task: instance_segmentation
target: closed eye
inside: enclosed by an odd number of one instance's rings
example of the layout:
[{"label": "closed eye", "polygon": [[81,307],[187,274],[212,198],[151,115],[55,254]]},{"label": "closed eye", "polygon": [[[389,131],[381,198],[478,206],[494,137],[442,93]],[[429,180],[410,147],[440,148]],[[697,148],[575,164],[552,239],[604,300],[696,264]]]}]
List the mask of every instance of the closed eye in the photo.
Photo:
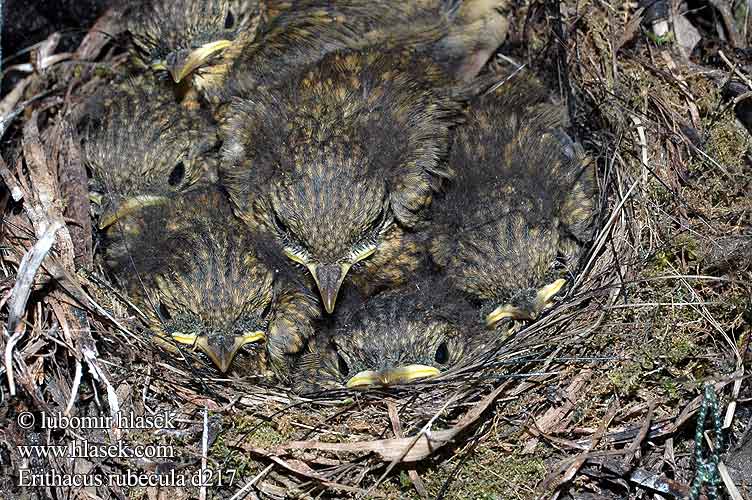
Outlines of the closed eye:
[{"label": "closed eye", "polygon": [[167,321],[171,319],[171,316],[165,304],[160,302],[158,308],[158,314],[160,318],[163,322]]},{"label": "closed eye", "polygon": [[341,375],[345,376],[349,375],[349,367],[347,363],[343,357],[338,353],[337,352],[337,357],[338,369]]},{"label": "closed eye", "polygon": [[272,221],[278,234],[285,235],[289,234],[289,230],[284,222],[279,216],[274,209],[270,210],[272,217]]},{"label": "closed eye", "polygon": [[389,203],[385,200],[382,205],[382,209],[379,214],[374,220],[371,225],[371,230],[378,234],[382,233],[392,224],[393,218],[389,209]]},{"label": "closed eye", "polygon": [[181,184],[185,177],[186,171],[185,166],[183,161],[179,161],[173,168],[169,175],[168,180],[168,184],[173,187],[176,187]]},{"label": "closed eye", "polygon": [[354,248],[351,254],[352,262],[356,263],[369,257],[377,250],[380,237],[388,228],[393,220],[388,209],[388,204],[385,202],[380,213],[371,224],[369,239],[364,241]]},{"label": "closed eye", "polygon": [[272,217],[272,221],[275,227],[278,237],[283,241],[283,252],[287,257],[295,262],[303,265],[307,265],[309,259],[307,253],[303,248],[302,245],[298,245],[286,225],[273,209],[271,211]]},{"label": "closed eye", "polygon": [[438,364],[442,364],[442,365],[446,364],[449,360],[449,350],[446,342],[442,342],[438,347],[435,353],[435,360]]},{"label": "closed eye", "polygon": [[228,11],[224,24],[225,29],[230,29],[234,27],[235,23],[235,17],[231,11]]}]

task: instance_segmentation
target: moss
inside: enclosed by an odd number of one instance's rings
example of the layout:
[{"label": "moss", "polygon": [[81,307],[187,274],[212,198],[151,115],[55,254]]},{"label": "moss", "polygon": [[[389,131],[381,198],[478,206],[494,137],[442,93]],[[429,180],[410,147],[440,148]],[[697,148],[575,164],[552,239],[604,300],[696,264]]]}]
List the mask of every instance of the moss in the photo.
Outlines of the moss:
[{"label": "moss", "polygon": [[709,125],[706,147],[706,153],[713,158],[724,167],[734,170],[743,166],[745,154],[749,151],[752,146],[752,140],[747,132],[739,127],[732,112],[728,112],[723,115],[721,120]]},{"label": "moss", "polygon": [[261,470],[262,464],[252,458],[251,454],[239,452],[237,447],[241,441],[243,446],[258,448],[271,448],[289,441],[289,435],[279,431],[272,423],[263,421],[250,416],[240,415],[229,419],[230,428],[219,436],[212,446],[210,455],[218,461],[224,471],[234,470],[236,479],[254,475]]},{"label": "moss", "polygon": [[666,354],[666,358],[673,366],[681,362],[691,355],[696,349],[696,342],[688,335],[686,331],[682,331],[671,335],[669,343],[669,348]]},{"label": "moss", "polygon": [[666,34],[659,36],[650,31],[646,31],[646,35],[647,35],[649,39],[659,46],[671,45],[675,40],[675,36],[673,32],[667,32]]},{"label": "moss", "polygon": [[627,363],[615,369],[609,371],[607,375],[613,389],[621,396],[627,396],[632,394],[640,386],[639,382],[643,369],[638,362],[627,362]]},{"label": "moss", "polygon": [[[481,448],[472,453],[461,465],[458,470],[454,470],[461,457],[456,456],[436,466],[419,472],[431,499],[438,495],[448,480],[451,482],[444,498],[448,500],[463,499],[491,500],[501,498],[532,498],[537,484],[542,480],[547,472],[542,458],[538,456],[513,454],[501,449]],[[378,489],[388,498],[413,499],[419,498],[406,472],[402,472]]]},{"label": "moss", "polygon": [[285,443],[289,441],[291,437],[290,430],[283,424],[283,419],[274,424],[267,421],[261,421],[256,418],[248,416],[238,416],[233,421],[236,432],[240,435],[247,435],[245,441],[249,446],[261,448],[268,448],[277,446]]}]

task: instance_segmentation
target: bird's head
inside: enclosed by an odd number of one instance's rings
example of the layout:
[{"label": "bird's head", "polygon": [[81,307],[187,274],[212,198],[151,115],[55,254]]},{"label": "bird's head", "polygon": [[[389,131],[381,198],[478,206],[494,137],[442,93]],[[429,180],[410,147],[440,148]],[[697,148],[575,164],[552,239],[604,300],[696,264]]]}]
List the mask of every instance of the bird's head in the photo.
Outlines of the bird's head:
[{"label": "bird's head", "polygon": [[543,104],[546,93],[523,77],[504,85],[494,94],[482,97],[471,105],[466,125],[457,128],[449,160],[457,175],[454,183],[432,208],[436,228],[430,251],[435,262],[444,269],[454,287],[464,292],[481,306],[483,320],[489,328],[496,328],[511,320],[536,320],[566,284],[562,270],[572,260],[563,249],[568,230],[566,221],[574,210],[567,205],[580,167],[572,141],[558,128],[562,122],[562,108]]},{"label": "bird's head", "polygon": [[554,296],[562,290],[567,281],[558,277],[559,232],[556,226],[532,210],[528,212],[523,204],[519,207],[507,207],[499,211],[487,211],[474,215],[475,222],[463,225],[463,230],[446,232],[440,231],[432,242],[432,256],[444,269],[453,286],[463,291],[476,302],[480,303],[483,320],[488,328],[496,328],[512,320],[534,320],[551,304]]},{"label": "bird's head", "polygon": [[193,347],[205,353],[223,373],[228,370],[234,357],[245,345],[264,341],[267,335],[273,300],[272,273],[238,245],[239,241],[229,234],[219,236],[214,234],[186,238],[182,243],[187,245],[182,252],[172,258],[165,269],[157,275],[152,289],[149,294],[154,310],[149,313],[154,331],[179,343]]},{"label": "bird's head", "polygon": [[86,161],[93,174],[92,201],[99,206],[99,226],[103,229],[146,206],[162,204],[174,196],[215,180],[218,160],[218,141],[216,131],[208,117],[198,112],[189,111],[166,101],[162,93],[131,89],[114,96],[107,104],[102,118],[90,127],[85,146]]},{"label": "bird's head", "polygon": [[481,337],[473,334],[478,330],[459,308],[454,312],[440,304],[433,304],[434,290],[429,291],[410,286],[383,293],[369,300],[351,314],[346,314],[334,336],[335,349],[331,351],[325,363],[327,374],[349,388],[362,389],[399,385],[436,376],[467,359],[470,353],[482,348]]},{"label": "bird's head", "polygon": [[539,288],[524,288],[516,290],[506,301],[487,301],[482,310],[482,314],[487,327],[493,329],[498,328],[509,321],[536,320],[545,309],[551,306],[554,297],[563,289],[567,282],[562,278],[558,278]]},{"label": "bird's head", "polygon": [[371,261],[384,256],[382,242],[394,220],[407,230],[420,227],[436,190],[453,174],[443,163],[450,129],[461,106],[458,100],[434,86],[437,68],[414,55],[406,56],[374,49],[333,53],[282,84],[256,87],[253,93],[237,96],[230,105],[231,113],[222,125],[224,134],[222,178],[239,215],[264,225],[277,235],[288,257],[308,269],[316,280],[327,312],[333,312],[339,287],[350,269],[374,255]]},{"label": "bird's head", "polygon": [[129,25],[138,57],[142,64],[158,72],[167,71],[174,83],[179,83],[187,77],[219,62],[241,32],[255,31],[259,19],[258,0],[209,0],[205,1],[185,0],[152,0],[135,13]]},{"label": "bird's head", "polygon": [[278,180],[271,189],[267,207],[272,232],[276,235],[286,256],[307,269],[314,279],[321,295],[324,307],[328,313],[333,313],[339,289],[348,272],[373,255],[377,251],[393,221],[385,183],[370,177],[354,176],[348,163],[359,159],[331,157],[332,168],[326,168],[313,162],[306,164],[306,168],[296,170]]},{"label": "bird's head", "polygon": [[193,193],[167,205],[150,208],[140,222],[141,233],[128,238],[133,250],[127,259],[140,276],[137,284],[143,287],[143,304],[152,329],[157,335],[197,349],[207,355],[222,372],[226,372],[236,354],[247,345],[262,343],[267,336],[275,305],[274,274],[257,256],[255,237],[242,225],[234,220],[228,202],[218,198],[221,193],[204,196]]}]

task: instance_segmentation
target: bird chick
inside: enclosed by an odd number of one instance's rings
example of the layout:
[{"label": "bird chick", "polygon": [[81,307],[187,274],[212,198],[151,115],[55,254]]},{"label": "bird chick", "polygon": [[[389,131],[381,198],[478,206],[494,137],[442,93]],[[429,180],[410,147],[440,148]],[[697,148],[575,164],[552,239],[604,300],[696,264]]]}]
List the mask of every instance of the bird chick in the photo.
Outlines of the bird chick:
[{"label": "bird chick", "polygon": [[424,0],[406,2],[402,0],[345,0],[334,2],[322,0],[289,1],[267,1],[267,12],[275,17],[266,24],[254,41],[243,47],[226,79],[226,88],[212,101],[225,102],[234,96],[249,96],[259,87],[286,80],[307,66],[320,61],[326,55],[342,49],[362,49],[374,46],[389,47],[420,47],[425,50],[424,57],[443,67],[446,73],[465,80],[473,79],[506,36],[508,24],[504,11],[507,0],[466,0],[462,1]]},{"label": "bird chick", "polygon": [[121,218],[146,206],[161,203],[176,195],[216,181],[219,143],[215,127],[207,115],[199,111],[192,111],[176,106],[171,100],[169,94],[159,87],[138,87],[129,84],[117,92],[100,97],[98,116],[89,122],[84,150],[87,163],[93,175],[92,199],[100,205],[99,228],[105,229]]},{"label": "bird chick", "polygon": [[455,296],[443,292],[447,289],[436,282],[423,281],[389,290],[370,298],[340,315],[327,345],[317,340],[316,348],[302,359],[298,367],[313,384],[303,387],[304,392],[314,387],[343,387],[358,389],[394,386],[437,376],[471,359],[474,355],[489,350],[495,339],[477,326],[468,315],[474,313],[471,307]]},{"label": "bird chick", "polygon": [[250,366],[262,373],[267,365],[278,376],[285,377],[292,357],[313,333],[310,320],[318,315],[319,308],[316,298],[285,269],[286,261],[274,257],[278,254],[265,247],[266,243],[234,218],[225,194],[215,189],[190,192],[166,204],[150,207],[129,217],[133,230],[123,234],[121,245],[128,248],[127,254],[111,253],[110,266],[145,312],[152,330],[157,337],[198,349],[209,357],[222,373],[227,371],[237,353],[247,345],[265,341],[265,350],[255,348],[256,356]]},{"label": "bird chick", "polygon": [[434,205],[435,236],[431,244],[431,253],[435,262],[443,269],[452,285],[479,303],[487,325],[494,328],[504,319],[528,320],[537,318],[566,283],[563,277],[576,263],[591,234],[594,206],[594,172],[581,147],[573,142],[561,128],[566,121],[562,107],[546,102],[542,88],[527,76],[507,82],[496,93],[481,97],[471,104],[467,123],[456,129],[449,164],[458,174],[445,197]]},{"label": "bird chick", "polygon": [[449,140],[449,129],[460,115],[466,90],[453,91],[440,67],[422,60],[416,52],[368,50],[332,53],[296,77],[275,87],[259,89],[251,96],[236,98],[231,107],[230,118],[223,126],[224,143],[221,175],[239,215],[254,227],[261,227],[277,237],[286,256],[308,269],[315,280],[327,312],[333,312],[338,291],[349,272],[368,276],[391,263],[412,270],[418,265],[417,246],[408,232],[421,225],[434,193],[453,172],[443,164]]},{"label": "bird chick", "polygon": [[134,43],[136,63],[160,73],[166,71],[176,84],[190,79],[193,88],[202,93],[218,88],[224,80],[224,75],[243,47],[254,39],[262,12],[259,0],[144,0],[137,4],[128,23],[130,33]]}]

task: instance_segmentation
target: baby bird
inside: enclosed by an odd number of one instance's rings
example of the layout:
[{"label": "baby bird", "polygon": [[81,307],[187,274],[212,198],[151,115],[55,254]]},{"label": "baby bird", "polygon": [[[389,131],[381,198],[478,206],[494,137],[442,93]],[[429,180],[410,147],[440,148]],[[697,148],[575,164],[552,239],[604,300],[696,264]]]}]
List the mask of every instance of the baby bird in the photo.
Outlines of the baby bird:
[{"label": "baby bird", "polygon": [[257,90],[253,95],[236,99],[223,129],[225,139],[221,175],[239,215],[249,223],[275,235],[286,256],[308,269],[316,282],[327,312],[333,313],[338,290],[349,272],[368,280],[372,273],[405,275],[384,269],[391,264],[411,271],[419,265],[419,248],[408,231],[420,226],[433,194],[452,173],[443,163],[449,140],[449,129],[460,115],[464,96],[451,90],[440,68],[411,51],[364,50],[332,53],[297,77],[275,87]]},{"label": "baby bird", "polygon": [[435,281],[420,281],[400,288],[385,291],[341,313],[327,345],[317,337],[316,348],[302,359],[299,368],[306,374],[301,377],[314,383],[302,388],[306,392],[315,387],[343,387],[361,389],[377,387],[389,387],[437,376],[449,369],[468,361],[491,348],[495,339],[473,321],[474,310],[455,294],[444,293],[447,288]]},{"label": "baby bird", "polygon": [[307,66],[321,60],[326,55],[342,49],[362,49],[373,46],[389,47],[410,46],[426,48],[425,57],[442,66],[447,74],[451,73],[458,79],[472,79],[506,37],[508,22],[503,12],[508,2],[497,0],[420,0],[406,2],[402,0],[343,0],[334,2],[323,0],[303,0],[298,2],[268,1],[266,11],[273,18],[262,28],[254,41],[244,46],[226,80],[226,88],[214,102],[225,102],[234,96],[251,96],[256,87],[286,80]]},{"label": "baby bird", "polygon": [[135,60],[141,66],[160,72],[166,71],[176,84],[189,78],[193,88],[202,93],[217,89],[224,80],[224,76],[243,47],[254,39],[263,12],[259,0],[142,0],[136,4],[128,24],[135,48]]},{"label": "baby bird", "polygon": [[206,354],[222,372],[226,372],[237,353],[248,344],[265,343],[266,349],[256,349],[257,357],[249,366],[257,366],[260,371],[268,364],[276,375],[284,377],[294,354],[300,351],[306,339],[314,333],[309,322],[318,315],[319,307],[315,298],[304,285],[294,280],[294,274],[285,271],[286,261],[274,257],[278,254],[264,246],[268,243],[252,233],[234,218],[225,194],[214,188],[189,193],[166,204],[149,207],[129,217],[131,230],[122,234],[118,246],[128,251],[108,252],[108,262],[115,275],[122,280],[133,299],[142,307],[156,336],[196,348]]},{"label": "baby bird", "polygon": [[159,87],[138,87],[128,84],[118,91],[103,97],[93,108],[100,107],[88,127],[84,149],[87,164],[93,175],[93,200],[100,205],[99,228],[105,229],[121,218],[146,206],[162,203],[174,196],[216,181],[219,143],[215,126],[206,114],[181,108],[173,103],[168,93]]},{"label": "baby bird", "polygon": [[503,319],[524,320],[536,319],[566,283],[563,277],[576,263],[591,234],[594,211],[594,173],[580,146],[573,142],[562,129],[565,119],[563,108],[545,102],[545,93],[539,85],[526,77],[509,80],[494,94],[483,96],[471,104],[467,123],[456,129],[449,164],[458,174],[443,200],[437,200],[434,207],[435,235],[431,244],[431,253],[435,262],[443,269],[452,285],[480,304],[487,326],[496,327]]}]

